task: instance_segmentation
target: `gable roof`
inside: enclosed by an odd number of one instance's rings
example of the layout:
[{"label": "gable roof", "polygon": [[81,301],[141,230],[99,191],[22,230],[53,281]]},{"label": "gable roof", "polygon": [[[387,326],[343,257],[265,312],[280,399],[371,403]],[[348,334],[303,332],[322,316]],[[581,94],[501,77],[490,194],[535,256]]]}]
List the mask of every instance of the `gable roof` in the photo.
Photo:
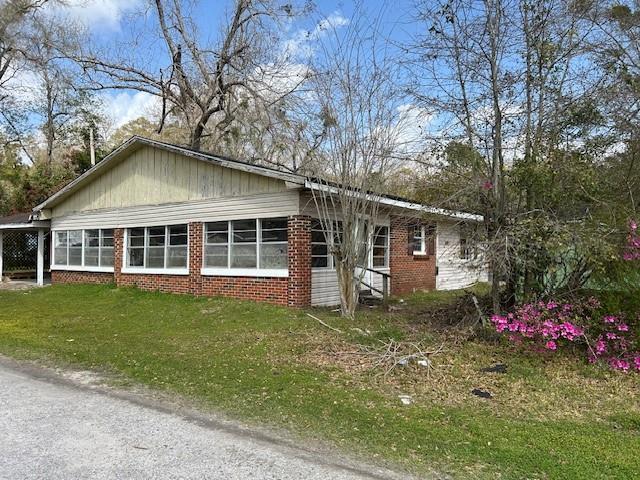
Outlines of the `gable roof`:
[{"label": "gable roof", "polygon": [[175,153],[191,158],[223,167],[242,171],[298,184],[304,186],[305,177],[262,166],[255,165],[221,156],[194,150],[184,147],[137,136],[133,136],[109,154],[101,161],[33,209],[34,212],[55,206],[92,181],[111,166],[130,155],[134,152],[146,146],[156,148]]},{"label": "gable roof", "polygon": [[[330,192],[338,190],[339,186],[333,182],[286,172],[272,168],[260,166],[218,155],[199,151],[182,146],[150,139],[138,136],[133,136],[109,154],[101,161],[33,209],[36,212],[55,206],[89,183],[112,165],[125,158],[141,148],[146,146],[164,150],[198,160],[228,168],[282,180],[310,190],[320,190]],[[370,192],[366,196],[385,205],[427,214],[475,222],[480,222],[484,219],[481,215],[433,207],[417,203],[410,200],[395,196]]]}]

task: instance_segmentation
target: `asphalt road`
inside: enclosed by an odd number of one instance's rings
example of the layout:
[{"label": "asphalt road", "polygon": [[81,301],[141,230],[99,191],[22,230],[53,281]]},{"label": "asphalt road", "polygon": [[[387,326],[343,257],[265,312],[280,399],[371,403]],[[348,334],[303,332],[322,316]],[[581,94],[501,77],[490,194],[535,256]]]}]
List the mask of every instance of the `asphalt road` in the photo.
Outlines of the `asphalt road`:
[{"label": "asphalt road", "polygon": [[181,411],[134,394],[116,392],[33,367],[18,365],[11,361],[0,357],[0,479],[172,479],[176,478],[243,479],[306,479],[339,479],[406,478],[402,475],[363,465],[328,454],[293,445],[288,441],[210,417]]}]

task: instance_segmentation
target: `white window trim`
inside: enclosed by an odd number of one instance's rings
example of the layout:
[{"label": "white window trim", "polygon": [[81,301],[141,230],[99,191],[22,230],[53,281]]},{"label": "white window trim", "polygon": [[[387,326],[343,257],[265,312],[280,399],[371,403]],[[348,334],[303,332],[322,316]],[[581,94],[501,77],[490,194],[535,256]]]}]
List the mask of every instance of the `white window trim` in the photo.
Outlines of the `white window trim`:
[{"label": "white window trim", "polygon": [[[102,238],[102,230],[112,230],[112,228],[104,227],[100,228],[62,229],[56,229],[51,231],[51,235],[50,256],[51,260],[50,265],[50,270],[55,271],[78,271],[85,272],[108,273],[113,273],[115,267],[85,266],[85,230],[99,230],[99,243]],[[63,265],[55,263],[55,237],[57,232],[67,232],[67,262],[68,264],[69,248],[69,231],[82,231],[82,245],[81,249],[82,253],[82,265]],[[101,257],[101,246],[99,249],[99,260]],[[115,244],[113,249],[115,261]]]},{"label": "white window trim", "polygon": [[[144,242],[143,263],[146,263],[148,244],[148,232],[149,228],[154,228],[154,226],[136,227],[125,228],[123,236],[123,248],[121,273],[132,274],[170,275],[189,275],[190,244],[189,239],[189,224],[178,224],[164,225],[165,231],[164,260],[165,268],[159,268],[132,267],[128,266],[129,259],[128,244],[129,230],[133,228],[144,228]],[[187,229],[187,250],[186,255],[187,263],[187,267],[166,267],[169,238],[169,226],[186,225]],[[160,227],[163,225],[159,225],[155,227]]]},{"label": "white window trim", "polygon": [[[369,241],[369,263],[368,268],[369,268],[381,271],[390,268],[390,250],[391,246],[390,237],[390,227],[387,225],[379,225],[381,224],[375,226],[371,234]],[[381,266],[374,266],[373,263],[374,256],[373,251],[375,246],[374,241],[375,236],[377,228],[387,228],[387,233],[385,237],[385,242],[384,249],[385,251],[384,262],[387,265]]]},{"label": "white window trim", "polygon": [[186,268],[152,268],[128,267],[123,267],[120,273],[131,274],[139,274],[162,275],[189,275],[189,270]]},{"label": "white window trim", "polygon": [[[205,267],[206,255],[207,239],[206,223],[216,223],[216,221],[206,222],[203,229],[201,275],[205,276],[252,277],[289,277],[288,267],[279,269],[263,269],[259,267],[262,239],[262,222],[273,218],[252,218],[248,219],[220,220],[227,223],[227,263],[228,267]],[[256,268],[230,268],[232,249],[233,228],[232,222],[236,220],[254,220],[256,223]],[[266,244],[277,244],[286,242],[269,242]],[[288,261],[289,252],[287,247],[287,259]],[[220,246],[225,244],[216,244]],[[281,217],[272,217],[275,218],[283,218]]]},{"label": "white window trim", "polygon": [[201,270],[201,275],[206,276],[228,276],[232,277],[236,276],[245,277],[288,277],[289,273],[288,269],[261,269],[239,268],[230,269],[226,268],[213,268],[211,267],[207,268],[203,267]]},{"label": "white window trim", "polygon": [[420,250],[414,250],[412,254],[417,256],[420,255],[425,256],[427,255],[426,246],[426,227],[427,226],[423,225],[419,228],[421,228],[421,243]]},{"label": "white window trim", "polygon": [[56,265],[52,265],[51,268],[52,270],[63,271],[76,271],[104,273],[113,273],[115,268],[111,267],[87,266],[74,266]]}]

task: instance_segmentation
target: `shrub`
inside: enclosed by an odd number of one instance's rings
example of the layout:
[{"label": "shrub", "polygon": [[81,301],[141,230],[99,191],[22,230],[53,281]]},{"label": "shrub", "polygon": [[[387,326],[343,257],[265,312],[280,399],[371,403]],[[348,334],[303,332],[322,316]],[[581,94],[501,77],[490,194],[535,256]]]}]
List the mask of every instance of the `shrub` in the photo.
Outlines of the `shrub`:
[{"label": "shrub", "polygon": [[640,372],[640,348],[631,328],[621,315],[603,315],[600,310],[600,303],[594,296],[581,303],[560,303],[552,301],[527,304],[521,306],[506,315],[494,315],[491,319],[496,331],[507,334],[510,341],[519,344],[524,344],[554,352],[561,348],[573,345],[581,347],[590,363],[604,362],[614,369],[625,371],[634,370]]}]

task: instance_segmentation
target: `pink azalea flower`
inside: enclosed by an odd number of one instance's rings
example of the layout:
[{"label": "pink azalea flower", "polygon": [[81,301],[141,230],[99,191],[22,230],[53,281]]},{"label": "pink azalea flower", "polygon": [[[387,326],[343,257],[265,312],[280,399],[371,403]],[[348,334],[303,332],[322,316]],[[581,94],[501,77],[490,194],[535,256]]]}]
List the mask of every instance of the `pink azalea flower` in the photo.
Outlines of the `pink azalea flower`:
[{"label": "pink azalea flower", "polygon": [[625,372],[629,370],[630,366],[629,362],[623,359],[612,358],[609,362],[610,366],[615,369],[625,371]]},{"label": "pink azalea flower", "polygon": [[545,347],[550,350],[554,351],[557,349],[557,345],[555,341],[551,340],[547,342],[546,341]]},{"label": "pink azalea flower", "polygon": [[629,331],[629,327],[627,324],[623,323],[622,323],[617,326],[618,331],[625,332]]}]

